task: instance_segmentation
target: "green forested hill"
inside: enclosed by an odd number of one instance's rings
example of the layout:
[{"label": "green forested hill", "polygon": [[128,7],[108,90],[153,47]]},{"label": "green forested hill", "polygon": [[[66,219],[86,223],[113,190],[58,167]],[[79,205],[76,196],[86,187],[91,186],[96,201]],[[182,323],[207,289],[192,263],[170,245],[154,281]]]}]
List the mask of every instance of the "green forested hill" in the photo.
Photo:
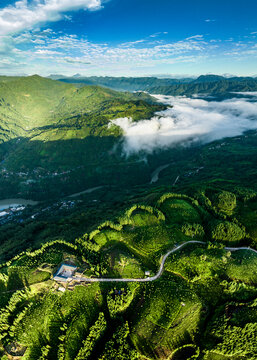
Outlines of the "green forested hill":
[{"label": "green forested hill", "polygon": [[[165,109],[162,105],[156,103],[152,97],[144,93],[135,93],[119,92],[94,85],[78,86],[35,76],[26,78],[8,78],[0,80],[0,134],[1,138],[0,153],[0,198],[20,197],[40,200],[60,197],[85,190],[91,187],[103,185],[112,185],[124,187],[149,183],[151,179],[151,174],[158,166],[169,163],[175,163],[163,172],[165,183],[175,182],[176,176],[180,176],[180,182],[191,182],[191,176],[187,175],[193,169],[204,168],[196,182],[203,181],[212,176],[216,179],[235,181],[239,184],[249,184],[254,187],[256,168],[253,155],[256,151],[256,135],[241,137],[241,141],[227,139],[228,148],[217,144],[217,150],[213,151],[207,146],[202,149],[172,149],[153,153],[146,164],[144,157],[132,156],[128,158],[124,157],[122,152],[120,128],[108,126],[109,120],[130,115],[135,121],[149,118],[158,110]],[[204,77],[193,83],[172,85],[177,87],[190,86],[198,86],[204,89],[211,83],[218,89],[218,83],[215,77]],[[230,167],[225,170],[221,159],[234,159]],[[249,80],[240,78],[240,82],[243,84]],[[250,170],[240,172],[241,168]],[[228,84],[223,78],[221,83]]]},{"label": "green forested hill", "polygon": [[190,96],[194,94],[224,95],[234,92],[257,91],[257,79],[232,80],[228,79],[222,79],[224,80],[214,81],[194,82],[187,84],[180,84],[168,86],[160,86],[151,88],[149,92],[158,94],[159,93],[167,95],[183,95]]},{"label": "green forested hill", "polygon": [[[28,130],[41,125],[46,125],[51,117],[51,112],[61,100],[64,95],[71,91],[71,87],[48,79],[44,79],[38,76],[31,76],[33,77],[15,79],[11,78],[8,82],[4,81],[0,82],[0,96],[3,106],[1,107],[2,113],[0,120],[1,127],[3,128],[2,137],[2,141],[9,137],[5,136],[3,124],[5,119],[11,117],[12,121],[8,122],[8,126],[12,133],[10,137],[25,136],[29,136]],[[15,127],[16,123],[19,127]]]},{"label": "green forested hill", "polygon": [[[0,81],[0,93],[1,109],[0,125],[2,129],[2,140],[13,138],[19,136],[32,137],[30,131],[36,128],[40,128],[50,126],[58,128],[60,125],[73,126],[74,130],[79,130],[88,123],[94,123],[94,116],[101,114],[105,120],[104,124],[115,116],[120,117],[127,111],[128,116],[132,115],[136,119],[144,118],[153,114],[153,112],[161,107],[152,106],[153,100],[147,95],[138,95],[126,94],[94,86],[86,86],[78,89],[71,84],[65,84],[60,82],[34,75],[34,76],[19,78],[10,78],[9,81]],[[85,121],[80,121],[78,127],[76,128],[77,123],[74,118],[78,121],[82,116]],[[90,122],[85,120],[87,116],[91,116]]]},{"label": "green forested hill", "polygon": [[[117,165],[122,167],[122,176],[126,176],[126,162],[113,154],[112,148],[118,145],[121,133],[118,127],[108,127],[109,120],[126,116],[132,117],[134,121],[150,118],[157,111],[166,107],[156,103],[154,99],[143,93],[138,94],[123,93],[93,85],[78,88],[72,85],[34,75],[29,77],[21,78],[10,78],[0,81],[0,161],[4,176],[0,176],[0,197],[6,197],[24,194],[27,198],[31,190],[41,198],[45,196],[45,191],[49,186],[53,189],[61,182],[72,187],[76,191],[95,184],[96,178],[98,183],[112,178],[112,169]],[[19,179],[17,175],[20,171],[25,175]],[[51,181],[55,181],[55,185],[49,185]],[[99,172],[104,175],[99,177]]]},{"label": "green forested hill", "polygon": [[[0,354],[2,360],[11,359],[38,360],[137,360],[158,360],[162,359],[177,360],[213,360],[220,359],[255,360],[257,355],[256,339],[257,317],[256,303],[257,299],[256,252],[246,246],[256,247],[256,222],[249,223],[251,211],[256,217],[257,193],[249,193],[247,189],[236,189],[232,192],[208,185],[189,192],[191,196],[184,193],[163,192],[159,189],[141,194],[133,206],[129,205],[122,211],[112,203],[111,219],[88,227],[85,214],[62,217],[53,225],[50,221],[22,224],[7,228],[5,234],[1,234],[1,257],[5,250],[16,247],[16,254],[0,264]],[[178,249],[168,257],[161,277],[151,282],[81,282],[75,278],[67,283],[53,278],[62,262],[78,267],[77,272],[85,277],[114,279],[125,278],[142,279],[157,273],[162,256],[172,249]],[[35,239],[40,240],[36,250],[30,248]],[[133,203],[137,198],[132,198],[129,203]]]},{"label": "green forested hill", "polygon": [[[3,79],[0,83],[1,102],[0,111],[1,136],[0,153],[0,198],[21,197],[40,200],[38,204],[14,211],[0,218],[0,360],[202,360],[255,360],[257,356],[257,254],[257,164],[257,131],[250,131],[240,136],[215,141],[201,146],[166,149],[148,156],[146,163],[144,156],[123,157],[119,129],[108,126],[109,120],[122,116],[130,116],[135,120],[150,117],[154,112],[163,108],[146,94],[121,93],[94,85],[77,87],[73,85],[33,76],[26,78]],[[87,278],[145,278],[157,274],[163,255],[175,249],[166,260],[163,273],[155,281],[139,282],[80,282],[76,277],[70,282],[57,282],[53,278],[62,263],[76,266],[77,275]],[[149,183],[161,164],[162,170],[157,183]],[[79,192],[93,187],[93,192]]]},{"label": "green forested hill", "polygon": [[244,91],[257,91],[257,79],[249,77],[237,77],[227,78],[215,75],[203,75],[195,79],[186,78],[182,79],[159,78],[153,77],[140,77],[136,78],[124,77],[72,77],[70,78],[60,77],[60,81],[67,83],[82,84],[91,84],[99,85],[123,91],[146,91],[153,94],[174,95],[185,95],[190,96],[194,94],[200,94],[223,95],[231,92]]}]

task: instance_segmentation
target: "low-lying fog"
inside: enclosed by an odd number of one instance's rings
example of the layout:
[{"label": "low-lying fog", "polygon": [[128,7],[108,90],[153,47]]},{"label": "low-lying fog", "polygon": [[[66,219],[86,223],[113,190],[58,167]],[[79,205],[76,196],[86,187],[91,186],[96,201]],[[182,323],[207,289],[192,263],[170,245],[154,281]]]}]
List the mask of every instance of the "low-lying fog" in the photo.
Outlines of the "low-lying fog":
[{"label": "low-lying fog", "polygon": [[176,97],[172,96],[154,95],[157,100],[173,107],[164,111],[156,113],[156,115],[149,120],[142,120],[138,122],[134,122],[129,118],[119,118],[111,121],[122,128],[124,135],[124,151],[129,155],[136,152],[143,151],[150,153],[157,149],[171,147],[179,143],[187,145],[198,142],[205,143],[226,137],[231,137],[240,135],[247,130],[252,130],[257,129],[257,104],[256,93],[251,93],[247,92],[238,94],[232,99],[221,101],[208,101],[202,98],[190,98],[178,96]]}]

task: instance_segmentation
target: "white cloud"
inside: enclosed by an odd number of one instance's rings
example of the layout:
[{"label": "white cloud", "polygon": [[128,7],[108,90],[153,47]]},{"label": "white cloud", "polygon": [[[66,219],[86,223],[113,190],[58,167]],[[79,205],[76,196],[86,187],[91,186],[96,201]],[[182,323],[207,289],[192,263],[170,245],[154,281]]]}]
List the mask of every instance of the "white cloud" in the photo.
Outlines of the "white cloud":
[{"label": "white cloud", "polygon": [[[179,41],[172,41],[166,36],[166,32],[161,32],[123,43],[95,43],[82,36],[78,36],[61,32],[55,32],[49,28],[41,31],[39,23],[35,24],[34,20],[30,22],[32,30],[23,30],[14,34],[1,35],[3,28],[1,24],[3,11],[7,9],[12,10],[21,8],[25,13],[34,6],[33,10],[37,13],[39,8],[54,3],[57,10],[57,3],[60,11],[54,13],[57,18],[63,16],[62,10],[67,8],[75,10],[77,6],[81,6],[82,0],[36,0],[32,3],[27,3],[22,0],[23,7],[18,4],[0,11],[0,53],[14,62],[16,61],[16,65],[24,64],[23,72],[45,75],[56,72],[71,76],[75,71],[83,74],[120,75],[132,76],[165,72],[191,72],[197,74],[201,72],[214,72],[213,67],[216,61],[220,62],[227,59],[247,61],[257,55],[257,49],[253,42],[238,42],[234,41],[226,42],[199,34],[190,36]],[[95,8],[106,2],[105,0],[83,0],[84,7],[90,4]],[[15,74],[15,66],[11,72],[9,66],[6,73]],[[6,15],[5,21],[12,23]],[[18,17],[19,21],[24,25],[22,18]],[[230,71],[226,67],[223,71]],[[49,21],[52,17],[47,16]]]},{"label": "white cloud", "polygon": [[152,43],[152,41],[144,39],[137,40],[133,42],[122,43],[114,46],[106,43],[93,43],[84,38],[79,38],[75,35],[58,34],[51,32],[34,31],[25,33],[12,37],[15,44],[21,44],[27,40],[29,47],[24,50],[20,49],[19,56],[28,58],[32,61],[36,61],[39,57],[47,59],[47,55],[56,56],[56,61],[60,64],[74,63],[84,65],[87,70],[89,64],[95,68],[108,70],[114,67],[117,69],[124,69],[129,66],[136,68],[141,68],[147,66],[151,67],[160,64],[188,63],[198,61],[204,56],[204,51],[206,44],[202,38],[195,38],[167,43]]},{"label": "white cloud", "polygon": [[12,5],[8,6],[0,10],[0,35],[6,35],[20,32],[26,29],[30,29],[37,24],[56,21],[60,20],[65,12],[73,11],[81,9],[90,10],[96,10],[101,8],[101,0],[37,0],[31,1],[25,0],[21,0]]},{"label": "white cloud", "polygon": [[169,33],[165,31],[166,32],[157,32],[153,34],[152,34],[148,37],[155,38],[161,35],[166,35]]},{"label": "white cloud", "polygon": [[121,44],[122,47],[130,47],[135,45],[141,43],[145,42],[145,39],[141,39],[139,40],[132,41],[130,42],[126,42]]},{"label": "white cloud", "polygon": [[60,54],[59,52],[45,49],[45,50],[40,49],[36,51],[35,54],[44,55],[60,55]]},{"label": "white cloud", "polygon": [[63,61],[68,63],[75,64],[81,64],[90,65],[91,63],[78,57],[79,58],[73,57],[66,57],[62,59],[64,60]]},{"label": "white cloud", "polygon": [[203,39],[203,35],[192,35],[194,36],[187,37],[186,40],[190,40],[194,39],[199,40]]},{"label": "white cloud", "polygon": [[233,92],[236,94],[243,95],[244,96],[257,97],[257,90],[256,92],[252,91],[254,92]]},{"label": "white cloud", "polygon": [[161,102],[173,106],[173,107],[159,113],[149,120],[143,120],[138,122],[134,122],[128,118],[120,118],[112,121],[112,123],[122,128],[124,135],[124,150],[127,155],[141,151],[151,153],[156,149],[172,147],[179,143],[188,144],[199,142],[205,143],[226,137],[241,135],[244,131],[252,129],[257,129],[257,102],[251,101],[245,98],[233,99],[219,102],[193,98],[165,96],[160,95],[155,97]]}]

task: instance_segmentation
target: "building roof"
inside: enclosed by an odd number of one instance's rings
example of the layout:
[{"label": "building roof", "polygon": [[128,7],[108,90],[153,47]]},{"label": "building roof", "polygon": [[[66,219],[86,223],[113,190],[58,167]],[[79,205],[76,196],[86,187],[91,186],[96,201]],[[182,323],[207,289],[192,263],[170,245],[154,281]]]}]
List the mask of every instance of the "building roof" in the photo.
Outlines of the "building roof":
[{"label": "building roof", "polygon": [[63,263],[64,264],[61,264],[53,278],[55,281],[59,281],[66,282],[72,280],[74,274],[77,268],[76,266],[71,265]]}]

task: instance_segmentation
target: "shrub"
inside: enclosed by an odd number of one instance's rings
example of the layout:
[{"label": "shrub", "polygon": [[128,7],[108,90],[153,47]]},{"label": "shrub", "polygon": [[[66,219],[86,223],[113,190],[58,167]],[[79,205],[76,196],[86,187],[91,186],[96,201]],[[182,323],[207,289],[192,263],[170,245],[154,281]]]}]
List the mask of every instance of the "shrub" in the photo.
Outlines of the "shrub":
[{"label": "shrub", "polygon": [[219,193],[214,197],[214,204],[217,209],[222,211],[228,214],[231,214],[236,206],[236,196],[232,193],[227,191],[223,191]]},{"label": "shrub", "polygon": [[151,207],[152,206],[143,205],[139,204],[135,204],[129,209],[125,212],[125,216],[124,219],[130,219],[134,211],[138,210],[138,209],[147,211],[148,212],[151,214],[155,215],[159,221],[165,221],[165,216],[159,209]]},{"label": "shrub", "polygon": [[244,228],[232,222],[224,221],[226,222],[219,222],[214,224],[216,225],[213,225],[211,233],[212,239],[219,241],[235,242],[239,241],[243,238],[245,237],[246,233]]},{"label": "shrub", "polygon": [[202,225],[200,224],[184,224],[182,227],[182,231],[185,235],[193,237],[197,236],[199,237],[203,237],[205,233]]},{"label": "shrub", "polygon": [[98,318],[94,325],[90,328],[90,331],[86,339],[86,340],[83,341],[81,349],[80,349],[78,354],[75,359],[76,360],[84,360],[88,359],[91,355],[94,348],[96,344],[100,339],[104,333],[106,329],[107,325],[107,323],[104,317],[104,313],[100,313]]}]

